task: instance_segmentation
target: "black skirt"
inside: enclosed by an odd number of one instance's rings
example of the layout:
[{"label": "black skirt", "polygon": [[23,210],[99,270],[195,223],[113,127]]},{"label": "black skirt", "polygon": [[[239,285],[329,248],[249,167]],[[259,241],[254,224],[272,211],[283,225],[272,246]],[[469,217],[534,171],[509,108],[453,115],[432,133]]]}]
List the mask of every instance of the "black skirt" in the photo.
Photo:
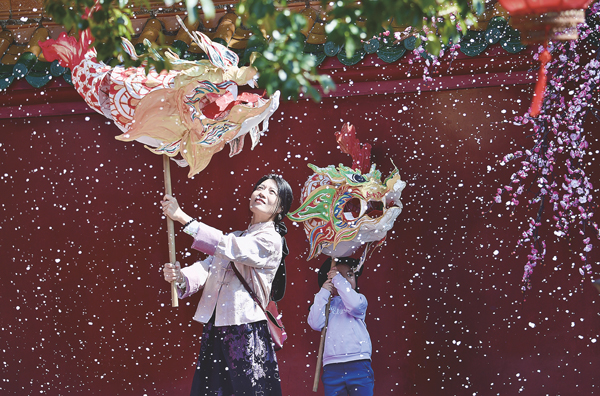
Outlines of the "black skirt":
[{"label": "black skirt", "polygon": [[231,326],[216,326],[212,323],[205,324],[201,340],[201,347],[197,365],[192,384],[191,396],[241,396],[246,395],[282,396],[277,360],[266,320],[253,323]]}]

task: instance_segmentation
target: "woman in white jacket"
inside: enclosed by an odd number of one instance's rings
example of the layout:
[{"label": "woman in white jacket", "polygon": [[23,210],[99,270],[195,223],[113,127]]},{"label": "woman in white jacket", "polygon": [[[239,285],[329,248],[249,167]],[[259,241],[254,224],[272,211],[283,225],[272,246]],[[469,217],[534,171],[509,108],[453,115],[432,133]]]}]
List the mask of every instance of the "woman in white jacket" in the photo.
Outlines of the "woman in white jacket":
[{"label": "woman in white jacket", "polygon": [[251,395],[280,396],[281,391],[278,366],[265,315],[244,287],[232,269],[233,264],[252,289],[264,308],[268,304],[275,275],[287,252],[283,236],[287,231],[282,221],[293,200],[290,185],[280,176],[272,174],[263,177],[256,184],[250,198],[249,207],[252,215],[248,229],[227,234],[194,219],[182,211],[174,198],[166,195],[161,202],[164,214],[184,225],[184,232],[194,237],[193,248],[208,254],[209,258],[182,269],[178,263],[165,265],[163,269],[165,281],[176,281],[180,298],[184,298],[202,289],[204,289],[193,319],[204,324],[200,353],[192,385],[191,396],[208,395]]},{"label": "woman in white jacket", "polygon": [[332,267],[330,257],[323,265],[319,273],[319,279],[320,291],[316,294],[308,316],[308,324],[315,330],[321,330],[325,324],[325,313],[328,300],[332,296],[330,306],[327,330],[323,354],[323,372],[322,379],[326,396],[373,396],[374,376],[371,366],[371,355],[372,349],[370,337],[365,324],[366,310],[368,305],[366,297],[356,291],[356,278],[355,269],[359,261],[351,258],[336,258]]}]

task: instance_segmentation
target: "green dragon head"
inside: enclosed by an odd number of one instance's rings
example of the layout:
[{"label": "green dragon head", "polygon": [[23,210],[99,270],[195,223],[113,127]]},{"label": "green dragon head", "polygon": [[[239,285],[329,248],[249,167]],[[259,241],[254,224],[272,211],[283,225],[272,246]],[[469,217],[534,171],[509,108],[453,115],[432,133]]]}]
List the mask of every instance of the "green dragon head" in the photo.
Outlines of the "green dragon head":
[{"label": "green dragon head", "polygon": [[[372,166],[369,172],[364,174],[358,169],[352,169],[341,164],[337,167],[331,165],[322,169],[311,164],[307,165],[315,172],[306,182],[301,193],[301,206],[287,216],[293,221],[302,222],[310,244],[309,260],[322,253],[334,257],[342,257],[351,255],[364,243],[373,243],[377,246],[383,242],[387,233],[402,210],[401,193],[406,185],[401,179],[397,168],[381,183],[381,173]],[[355,138],[352,126],[348,125],[341,131],[346,134],[341,138],[339,134],[337,140]],[[362,166],[367,166],[364,156],[362,156]],[[349,146],[341,144],[343,149]]]}]

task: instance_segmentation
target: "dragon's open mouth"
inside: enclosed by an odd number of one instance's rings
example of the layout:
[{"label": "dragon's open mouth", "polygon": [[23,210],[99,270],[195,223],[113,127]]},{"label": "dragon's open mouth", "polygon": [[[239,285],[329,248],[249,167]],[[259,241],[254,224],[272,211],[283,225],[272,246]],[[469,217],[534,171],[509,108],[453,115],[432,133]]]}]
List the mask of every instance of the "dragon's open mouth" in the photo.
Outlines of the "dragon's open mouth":
[{"label": "dragon's open mouth", "polygon": [[236,96],[231,92],[228,91],[224,93],[206,93],[203,97],[198,94],[190,95],[186,96],[186,104],[197,107],[195,108],[201,111],[201,115],[195,117],[204,118],[208,118],[217,121],[225,120],[229,115],[233,107],[237,105],[243,105],[252,108],[261,105],[261,96],[256,94],[245,92],[240,93]]},{"label": "dragon's open mouth", "polygon": [[344,205],[344,218],[348,221],[353,221],[365,215],[366,215],[373,219],[381,217],[383,214],[384,208],[385,206],[383,202],[371,200],[366,202],[357,198],[353,198]]}]

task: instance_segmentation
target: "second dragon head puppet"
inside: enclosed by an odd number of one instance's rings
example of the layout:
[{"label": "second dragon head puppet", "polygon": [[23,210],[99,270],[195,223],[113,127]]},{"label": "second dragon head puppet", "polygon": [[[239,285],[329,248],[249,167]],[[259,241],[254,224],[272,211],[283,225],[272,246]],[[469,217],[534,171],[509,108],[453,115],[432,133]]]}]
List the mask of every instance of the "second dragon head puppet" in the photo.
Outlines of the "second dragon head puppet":
[{"label": "second dragon head puppet", "polygon": [[376,168],[375,164],[370,165],[370,145],[360,143],[356,137],[354,127],[346,123],[341,131],[336,133],[336,139],[343,152],[351,155],[353,159],[352,167],[331,165],[321,168],[311,164],[307,165],[315,172],[307,180],[301,192],[301,206],[287,216],[293,221],[302,222],[310,244],[309,260],[322,253],[332,257],[344,257],[351,256],[366,244],[360,264],[361,267],[368,252],[381,245],[402,209],[401,194],[406,185],[401,179],[397,167],[381,182],[381,173]]}]

